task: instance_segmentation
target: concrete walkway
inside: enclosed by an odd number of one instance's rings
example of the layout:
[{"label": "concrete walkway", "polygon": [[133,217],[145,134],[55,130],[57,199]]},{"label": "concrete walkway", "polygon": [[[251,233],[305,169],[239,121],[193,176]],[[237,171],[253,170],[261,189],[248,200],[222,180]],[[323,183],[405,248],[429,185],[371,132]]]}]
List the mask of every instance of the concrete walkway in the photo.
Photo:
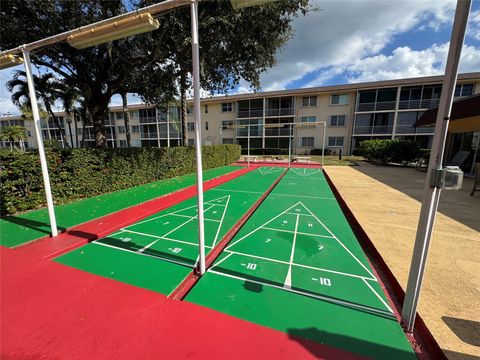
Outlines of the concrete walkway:
[{"label": "concrete walkway", "polygon": [[[480,357],[480,193],[476,193],[475,197],[469,196],[474,180],[466,178],[464,182],[463,189],[459,191],[446,191],[442,192],[424,283],[420,299],[419,311],[427,325],[448,358],[466,360]],[[426,173],[409,168],[379,167],[362,162],[359,167],[327,166],[325,169],[352,211],[404,289],[406,286],[420,209],[423,189]]]}]

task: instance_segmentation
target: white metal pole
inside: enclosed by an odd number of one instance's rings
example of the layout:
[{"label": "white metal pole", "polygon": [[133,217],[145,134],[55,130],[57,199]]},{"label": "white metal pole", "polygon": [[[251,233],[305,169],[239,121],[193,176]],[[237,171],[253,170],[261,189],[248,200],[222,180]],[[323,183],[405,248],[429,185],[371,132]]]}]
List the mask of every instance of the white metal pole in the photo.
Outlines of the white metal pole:
[{"label": "white metal pole", "polygon": [[197,193],[198,221],[199,262],[198,265],[198,270],[201,276],[205,273],[205,249],[204,226],[203,190],[203,175],[202,164],[201,141],[201,122],[200,99],[200,82],[199,59],[198,19],[198,0],[192,0],[191,4],[192,50],[193,79],[194,101],[195,142],[197,174]]},{"label": "white metal pole", "polygon": [[292,124],[289,124],[289,145],[288,162],[288,168],[290,168],[291,154],[291,145],[292,129]]},{"label": "white metal pole", "polygon": [[37,141],[42,173],[45,191],[52,236],[54,237],[58,235],[56,220],[50,183],[47,163],[41,130],[41,123],[38,106],[35,90],[31,66],[29,51],[23,48],[23,56],[24,58],[26,75],[28,84],[29,94],[34,122],[35,130]]},{"label": "white metal pole", "polygon": [[247,132],[247,167],[251,166],[250,165],[250,125],[252,124],[248,124],[247,129],[248,129]]},{"label": "white metal pole", "polygon": [[324,121],[323,126],[323,137],[322,150],[321,165],[323,169],[324,161],[324,152],[325,148],[326,134],[326,124]]},{"label": "white metal pole", "polygon": [[456,84],[458,68],[469,13],[472,0],[459,0],[457,4],[450,43],[442,89],[436,120],[435,132],[433,140],[427,175],[424,189],[423,198],[410,270],[402,312],[402,324],[408,333],[413,331],[417,307],[425,269],[437,209],[441,191],[439,187],[431,186],[430,181],[433,170],[442,168],[443,156],[454,92]]}]

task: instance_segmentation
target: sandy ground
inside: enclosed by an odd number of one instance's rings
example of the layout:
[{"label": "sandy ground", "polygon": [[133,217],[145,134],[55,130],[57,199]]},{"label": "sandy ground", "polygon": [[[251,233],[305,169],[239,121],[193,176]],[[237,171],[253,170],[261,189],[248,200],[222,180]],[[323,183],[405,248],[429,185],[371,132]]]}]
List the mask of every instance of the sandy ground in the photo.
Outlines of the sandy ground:
[{"label": "sandy ground", "polygon": [[[459,191],[443,191],[441,197],[418,310],[441,347],[449,359],[458,359],[467,360],[480,358],[480,192],[476,192],[474,197],[469,196],[474,180],[466,178],[464,182],[463,189]],[[326,166],[326,171],[404,289],[406,286],[415,237],[426,173],[411,168],[378,167],[362,162],[360,166],[351,167],[339,166]]]}]

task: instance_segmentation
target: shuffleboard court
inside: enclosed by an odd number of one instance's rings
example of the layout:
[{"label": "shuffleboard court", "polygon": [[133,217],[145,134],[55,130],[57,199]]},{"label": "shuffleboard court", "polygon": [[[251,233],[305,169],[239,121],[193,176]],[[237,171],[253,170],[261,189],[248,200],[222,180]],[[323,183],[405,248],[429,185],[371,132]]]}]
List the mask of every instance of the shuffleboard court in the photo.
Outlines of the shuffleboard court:
[{"label": "shuffleboard court", "polygon": [[[195,173],[161,180],[151,183],[92,197],[65,204],[54,206],[57,218],[57,225],[60,231],[118,211],[182,189],[195,184]],[[0,219],[0,245],[8,247],[15,247],[43,237],[49,235],[51,231],[47,208],[44,208],[13,216],[8,216]],[[242,168],[238,166],[226,166],[203,171],[205,181],[233,172]]]},{"label": "shuffleboard court", "polygon": [[[121,230],[105,238],[98,240],[57,258],[55,261],[93,273],[169,295],[192,270],[198,260],[198,232],[197,223],[198,217],[197,201],[194,197],[151,216]],[[250,208],[282,173],[283,169],[259,168],[204,193],[205,238],[206,254],[210,251]]]},{"label": "shuffleboard court", "polygon": [[379,282],[320,169],[295,168],[290,170],[232,240],[217,260],[186,297],[186,300],[218,310],[234,316],[305,338],[372,358],[412,359],[416,357],[393,312]]}]

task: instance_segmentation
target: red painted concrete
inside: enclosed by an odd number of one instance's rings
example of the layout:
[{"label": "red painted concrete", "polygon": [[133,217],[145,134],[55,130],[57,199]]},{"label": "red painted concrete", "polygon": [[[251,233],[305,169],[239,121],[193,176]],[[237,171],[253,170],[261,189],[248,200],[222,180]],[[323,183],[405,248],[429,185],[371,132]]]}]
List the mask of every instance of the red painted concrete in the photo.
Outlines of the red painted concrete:
[{"label": "red painted concrete", "polygon": [[[87,222],[69,229],[55,238],[47,237],[35,242],[29,243],[23,246],[14,249],[20,252],[45,258],[53,258],[72,250],[89,242],[106,236],[111,233],[131,224],[190,198],[197,194],[196,185],[194,185],[152,200]],[[204,192],[242,175],[255,169],[256,168],[244,168],[228,174],[204,182]]]},{"label": "red painted concrete", "polygon": [[2,359],[201,359],[355,359],[360,357],[302,339],[293,338],[283,333],[234,318],[218,312],[189,303],[169,300],[163,295],[77,270],[54,262],[0,246],[1,266],[1,333],[0,338]]}]

